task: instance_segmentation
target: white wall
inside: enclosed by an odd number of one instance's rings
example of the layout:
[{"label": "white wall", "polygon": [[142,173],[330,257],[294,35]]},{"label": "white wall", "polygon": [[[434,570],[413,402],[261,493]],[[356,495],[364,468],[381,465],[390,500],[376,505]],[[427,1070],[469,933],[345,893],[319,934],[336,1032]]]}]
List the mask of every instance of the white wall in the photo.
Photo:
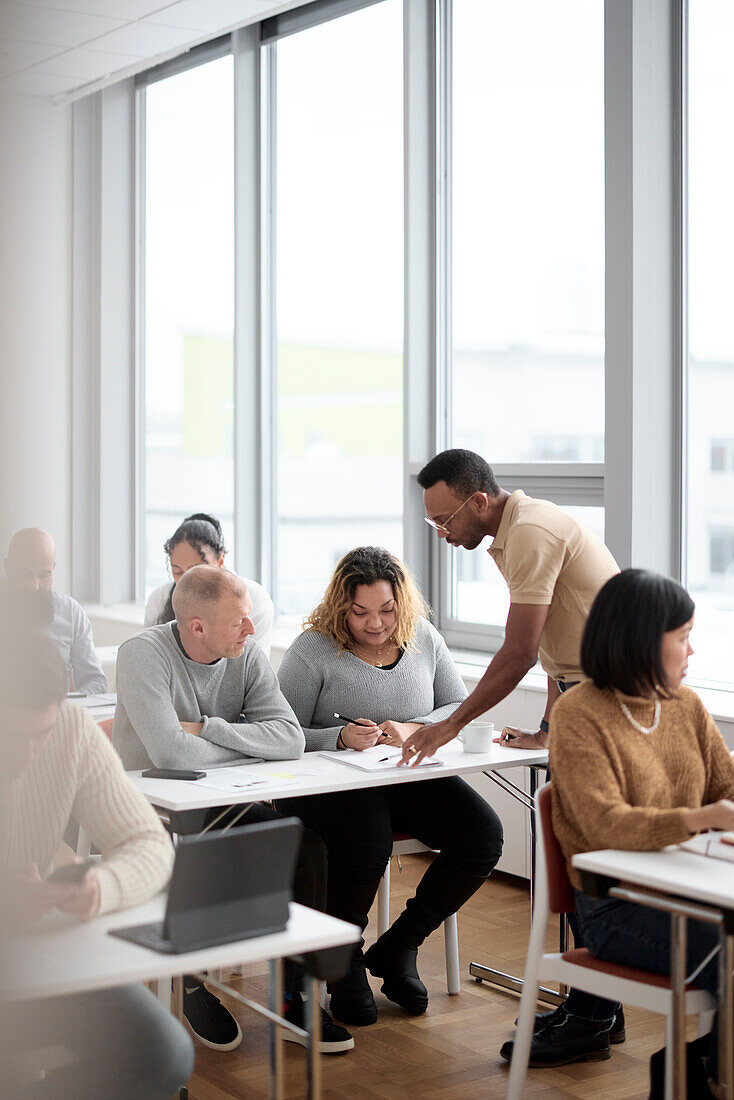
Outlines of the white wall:
[{"label": "white wall", "polygon": [[20,527],[38,525],[52,532],[57,542],[57,586],[63,591],[69,584],[71,547],[70,406],[71,390],[71,111],[32,96],[0,96],[0,552],[4,555],[10,535]]}]

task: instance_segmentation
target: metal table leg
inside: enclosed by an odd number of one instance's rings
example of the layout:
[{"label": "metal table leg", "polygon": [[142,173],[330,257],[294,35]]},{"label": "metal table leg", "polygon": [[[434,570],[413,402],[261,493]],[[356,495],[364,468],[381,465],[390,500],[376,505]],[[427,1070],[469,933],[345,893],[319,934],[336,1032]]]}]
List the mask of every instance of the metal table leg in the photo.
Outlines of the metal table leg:
[{"label": "metal table leg", "polygon": [[[270,1100],[282,1100],[283,1090],[284,1042],[281,1027],[270,1019],[269,1029]],[[283,1011],[283,963],[281,958],[269,961],[269,1006],[271,1013],[280,1016]]]},{"label": "metal table leg", "polygon": [[666,1068],[672,1068],[672,1091],[666,1087],[666,1095],[672,1095],[673,1100],[684,1100],[687,1095],[686,1076],[686,1025],[685,1002],[686,962],[686,916],[674,912],[671,916],[671,987],[672,997],[671,1040],[672,1050],[668,1056]]},{"label": "metal table leg", "polygon": [[176,976],[172,981],[173,1002],[172,1007],[173,1015],[182,1023],[184,1018],[183,1007],[183,986],[184,980],[183,976]]},{"label": "metal table leg", "polygon": [[[543,765],[529,765],[529,793],[527,794],[504,777],[500,779],[495,773],[489,772],[483,773],[530,811],[531,835],[530,901],[532,914],[536,848],[534,806],[538,783],[538,773]],[[486,982],[497,987],[521,994],[524,982],[522,978],[507,974],[495,968],[476,962],[471,962],[469,968],[470,975],[478,983]],[[560,992],[541,985],[538,992],[538,1000],[554,1006],[562,1004],[565,999],[565,990]]]},{"label": "metal table leg", "polygon": [[307,1095],[310,1100],[320,1100],[321,1094],[321,1066],[319,1053],[321,1032],[320,991],[320,980],[308,974],[305,979],[306,990],[305,1007],[305,1019],[308,1036],[307,1056],[308,1062],[308,1090]]},{"label": "metal table leg", "polygon": [[720,931],[719,974],[719,1012],[718,1025],[720,1097],[730,1100],[734,1099],[734,1009],[733,1005],[734,981],[732,976],[734,967],[734,937],[727,926],[731,921],[726,919]]}]

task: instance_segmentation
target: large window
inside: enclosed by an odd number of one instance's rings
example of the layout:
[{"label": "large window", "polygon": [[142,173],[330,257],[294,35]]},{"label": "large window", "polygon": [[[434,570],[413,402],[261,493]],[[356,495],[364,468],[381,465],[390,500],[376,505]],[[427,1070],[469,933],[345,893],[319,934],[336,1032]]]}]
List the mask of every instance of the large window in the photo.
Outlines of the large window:
[{"label": "large window", "polygon": [[[437,548],[424,526],[416,473],[435,450],[454,445],[478,450],[494,466],[500,485],[555,501],[607,541],[621,562],[682,574],[698,605],[693,678],[732,683],[734,602],[734,277],[729,257],[734,251],[734,153],[727,137],[734,101],[734,10],[728,0],[688,0],[687,85],[681,84],[680,46],[664,4],[642,21],[629,6],[597,0],[436,0],[436,5],[377,0],[354,11],[338,0],[293,9],[196,50],[139,79],[141,120],[139,349],[143,354],[143,525],[146,586],[164,579],[162,543],[185,514],[204,509],[220,516],[231,548],[237,529],[242,569],[270,586],[280,615],[294,623],[315,605],[339,556],[359,543],[379,543],[404,556],[418,575],[449,643],[491,650],[499,641],[508,606],[506,588],[488,555]],[[680,178],[681,133],[688,138],[687,181]],[[676,220],[680,196],[687,200],[685,234]],[[687,254],[687,298],[678,279]],[[686,359],[686,383],[681,404],[680,361]]]},{"label": "large window", "polygon": [[[542,494],[563,503],[565,477],[574,475],[573,465],[604,463],[604,57],[602,0],[453,0],[452,67],[452,326],[451,443],[480,452],[497,469],[499,484],[520,485],[531,472],[536,485],[542,464],[554,464]],[[464,622],[502,624],[507,612],[507,590],[491,560],[453,551],[451,572],[451,617]],[[604,508],[582,498],[574,513],[604,538]]]},{"label": "large window", "polygon": [[277,108],[276,269],[278,452],[276,603],[282,616],[301,616],[315,606],[339,557],[359,544],[380,544],[401,555],[403,497],[402,368],[403,310],[403,223],[402,3],[398,0],[384,2],[283,39],[277,43]]},{"label": "large window", "polygon": [[142,91],[145,123],[144,194],[144,264],[145,490],[144,523],[145,584],[147,591],[166,579],[163,543],[187,514],[201,511],[215,514],[222,523],[229,550],[233,551],[234,478],[233,461],[234,199],[233,150],[233,63],[229,55],[155,82]]},{"label": "large window", "polygon": [[734,253],[734,148],[728,137],[734,105],[734,71],[730,62],[734,43],[734,7],[726,0],[689,0],[689,278],[687,584],[696,602],[695,654],[689,667],[696,678],[731,682],[734,678],[734,319],[734,269],[731,258]]}]

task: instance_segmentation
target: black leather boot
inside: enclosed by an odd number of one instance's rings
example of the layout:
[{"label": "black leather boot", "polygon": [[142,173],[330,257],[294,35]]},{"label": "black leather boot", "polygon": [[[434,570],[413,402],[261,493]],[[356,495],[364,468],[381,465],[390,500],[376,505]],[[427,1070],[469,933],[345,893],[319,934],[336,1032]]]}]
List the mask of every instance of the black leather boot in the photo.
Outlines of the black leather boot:
[{"label": "black leather boot", "polygon": [[[327,991],[331,994],[330,1009],[333,1016],[345,1023],[357,1026],[369,1026],[377,1021],[377,1009],[365,970],[362,939],[355,947],[347,974],[338,981],[327,984]],[[366,926],[369,911],[379,886],[379,880],[366,884],[354,885],[329,881],[327,911],[332,915],[359,926],[363,931]]]},{"label": "black leather boot", "polygon": [[427,936],[441,925],[446,918],[458,910],[465,901],[472,896],[486,879],[469,874],[440,853],[426,871],[416,890],[415,896],[407,902],[405,910],[389,929],[365,954],[365,966],[372,974],[384,978],[382,992],[391,1000],[412,1014],[423,1014],[428,1006],[428,993],[417,972],[417,951]]}]

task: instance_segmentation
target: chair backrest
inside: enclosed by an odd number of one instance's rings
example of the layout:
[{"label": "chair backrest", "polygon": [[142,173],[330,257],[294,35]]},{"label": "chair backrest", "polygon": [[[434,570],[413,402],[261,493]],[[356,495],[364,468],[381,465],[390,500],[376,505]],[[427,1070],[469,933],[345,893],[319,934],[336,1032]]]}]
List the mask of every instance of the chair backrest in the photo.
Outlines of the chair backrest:
[{"label": "chair backrest", "polygon": [[549,911],[555,913],[566,913],[575,911],[575,899],[572,885],[569,879],[566,866],[566,861],[553,829],[552,816],[551,783],[547,783],[537,792],[536,799],[537,814],[536,820],[540,828],[539,850],[544,853],[545,858]]},{"label": "chair backrest", "polygon": [[105,734],[109,738],[111,738],[112,734],[113,725],[114,719],[110,718],[101,721],[98,723]]}]

